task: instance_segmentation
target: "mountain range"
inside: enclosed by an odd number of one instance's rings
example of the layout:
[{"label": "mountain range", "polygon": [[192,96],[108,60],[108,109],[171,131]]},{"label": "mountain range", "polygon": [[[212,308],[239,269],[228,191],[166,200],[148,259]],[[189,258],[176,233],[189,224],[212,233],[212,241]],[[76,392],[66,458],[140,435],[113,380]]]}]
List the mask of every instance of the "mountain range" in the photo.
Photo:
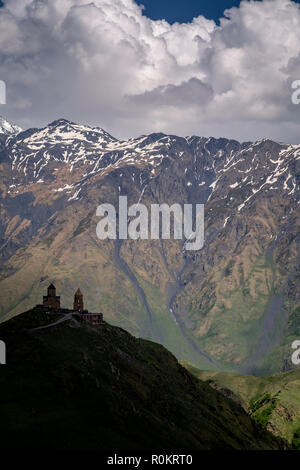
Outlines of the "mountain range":
[{"label": "mountain range", "polygon": [[[0,200],[1,204],[0,249],[1,262],[0,273],[0,320],[4,321],[39,303],[48,283],[54,282],[64,304],[70,307],[74,291],[80,286],[90,310],[102,311],[109,322],[127,329],[134,335],[160,342],[180,359],[205,369],[218,369],[258,375],[290,370],[296,367],[291,363],[291,343],[300,337],[299,224],[300,145],[290,145],[265,139],[255,142],[239,142],[222,138],[189,136],[181,137],[157,133],[121,141],[100,128],[94,128],[60,119],[41,129],[21,130],[11,126],[2,118],[0,132]],[[127,195],[129,204],[141,202],[148,207],[154,203],[205,204],[205,242],[202,250],[186,252],[183,240],[99,240],[96,235],[97,218],[96,209],[100,203],[110,203],[117,207],[119,195]]]}]

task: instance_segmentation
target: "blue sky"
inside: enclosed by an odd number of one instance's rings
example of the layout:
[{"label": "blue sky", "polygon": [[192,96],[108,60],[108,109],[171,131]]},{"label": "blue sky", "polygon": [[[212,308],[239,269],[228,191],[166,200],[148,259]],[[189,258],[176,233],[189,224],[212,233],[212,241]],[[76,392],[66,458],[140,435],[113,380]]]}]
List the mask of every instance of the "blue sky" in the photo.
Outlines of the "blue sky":
[{"label": "blue sky", "polygon": [[[223,16],[224,10],[240,4],[240,0],[136,0],[137,3],[145,6],[144,14],[154,20],[165,19],[170,23],[179,22],[190,22],[195,17],[202,15],[217,22],[219,18]],[[300,0],[295,0],[299,4]]]},{"label": "blue sky", "polygon": [[189,22],[195,17],[202,15],[209,19],[213,19],[216,21],[222,16],[225,9],[240,5],[240,0],[137,0],[137,4],[142,4],[146,7],[144,14],[153,19],[166,19],[167,21],[172,23],[176,21],[181,22]]}]

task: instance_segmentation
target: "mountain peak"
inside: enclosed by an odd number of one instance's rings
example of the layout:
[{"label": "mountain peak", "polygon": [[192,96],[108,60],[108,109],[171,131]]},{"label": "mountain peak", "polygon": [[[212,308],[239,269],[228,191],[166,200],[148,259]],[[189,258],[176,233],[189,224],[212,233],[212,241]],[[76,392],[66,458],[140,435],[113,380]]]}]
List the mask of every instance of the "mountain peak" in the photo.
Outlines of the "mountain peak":
[{"label": "mountain peak", "polygon": [[102,128],[97,126],[95,127],[83,124],[79,124],[68,120],[64,118],[60,118],[48,124],[45,129],[49,128],[50,132],[55,132],[58,127],[60,132],[67,132],[72,130],[78,133],[84,134],[91,133],[103,136],[109,140],[115,141],[117,140]]},{"label": "mountain peak", "polygon": [[48,127],[55,127],[63,125],[74,125],[75,123],[68,120],[64,118],[59,118],[48,124]]},{"label": "mountain peak", "polygon": [[16,125],[11,123],[4,118],[5,117],[0,116],[0,134],[5,134],[7,135],[20,133],[22,130],[22,128]]}]

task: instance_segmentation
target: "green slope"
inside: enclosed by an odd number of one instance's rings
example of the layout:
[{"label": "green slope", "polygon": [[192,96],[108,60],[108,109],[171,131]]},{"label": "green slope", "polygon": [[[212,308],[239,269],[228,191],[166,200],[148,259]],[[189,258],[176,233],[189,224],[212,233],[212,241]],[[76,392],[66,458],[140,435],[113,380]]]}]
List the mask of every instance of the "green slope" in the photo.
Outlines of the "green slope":
[{"label": "green slope", "polygon": [[224,372],[206,371],[202,371],[187,363],[184,363],[185,367],[198,378],[204,381],[242,405],[247,412],[264,428],[294,444],[294,447],[300,449],[299,441],[300,421],[300,369],[294,371],[262,377],[257,377]]},{"label": "green slope", "polygon": [[123,330],[105,323],[99,328],[88,327],[74,318],[53,326],[32,331],[31,329],[54,322],[57,318],[34,309],[0,325],[0,337],[7,344],[7,365],[1,368],[0,385],[0,449],[96,449],[100,450],[207,449],[277,449],[286,447],[283,441],[260,429],[241,407],[190,374],[164,347],[152,342],[135,338]]}]

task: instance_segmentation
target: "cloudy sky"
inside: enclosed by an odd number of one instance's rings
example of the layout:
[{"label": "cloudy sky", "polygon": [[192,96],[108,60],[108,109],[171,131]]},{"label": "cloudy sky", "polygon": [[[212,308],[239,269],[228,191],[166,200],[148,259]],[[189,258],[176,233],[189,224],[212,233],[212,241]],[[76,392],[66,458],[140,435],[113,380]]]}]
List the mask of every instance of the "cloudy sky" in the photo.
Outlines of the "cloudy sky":
[{"label": "cloudy sky", "polygon": [[[161,0],[161,17],[170,20],[158,19],[160,14],[151,7],[150,0],[143,2],[148,8],[144,9],[133,0],[72,0],[6,0],[4,7],[0,8],[0,78],[7,84],[7,104],[0,107],[0,114],[25,128],[42,126],[60,117],[64,117],[73,121],[102,127],[117,137],[121,138],[159,131],[181,135],[225,136],[242,140],[255,140],[265,137],[292,143],[300,143],[300,105],[293,105],[291,83],[300,78],[300,5],[290,0],[241,1],[240,5],[226,10],[219,22],[206,17],[211,0],[194,2],[186,0],[185,21],[197,15],[186,24],[167,14],[165,1]],[[223,2],[232,5],[239,2]]]}]

